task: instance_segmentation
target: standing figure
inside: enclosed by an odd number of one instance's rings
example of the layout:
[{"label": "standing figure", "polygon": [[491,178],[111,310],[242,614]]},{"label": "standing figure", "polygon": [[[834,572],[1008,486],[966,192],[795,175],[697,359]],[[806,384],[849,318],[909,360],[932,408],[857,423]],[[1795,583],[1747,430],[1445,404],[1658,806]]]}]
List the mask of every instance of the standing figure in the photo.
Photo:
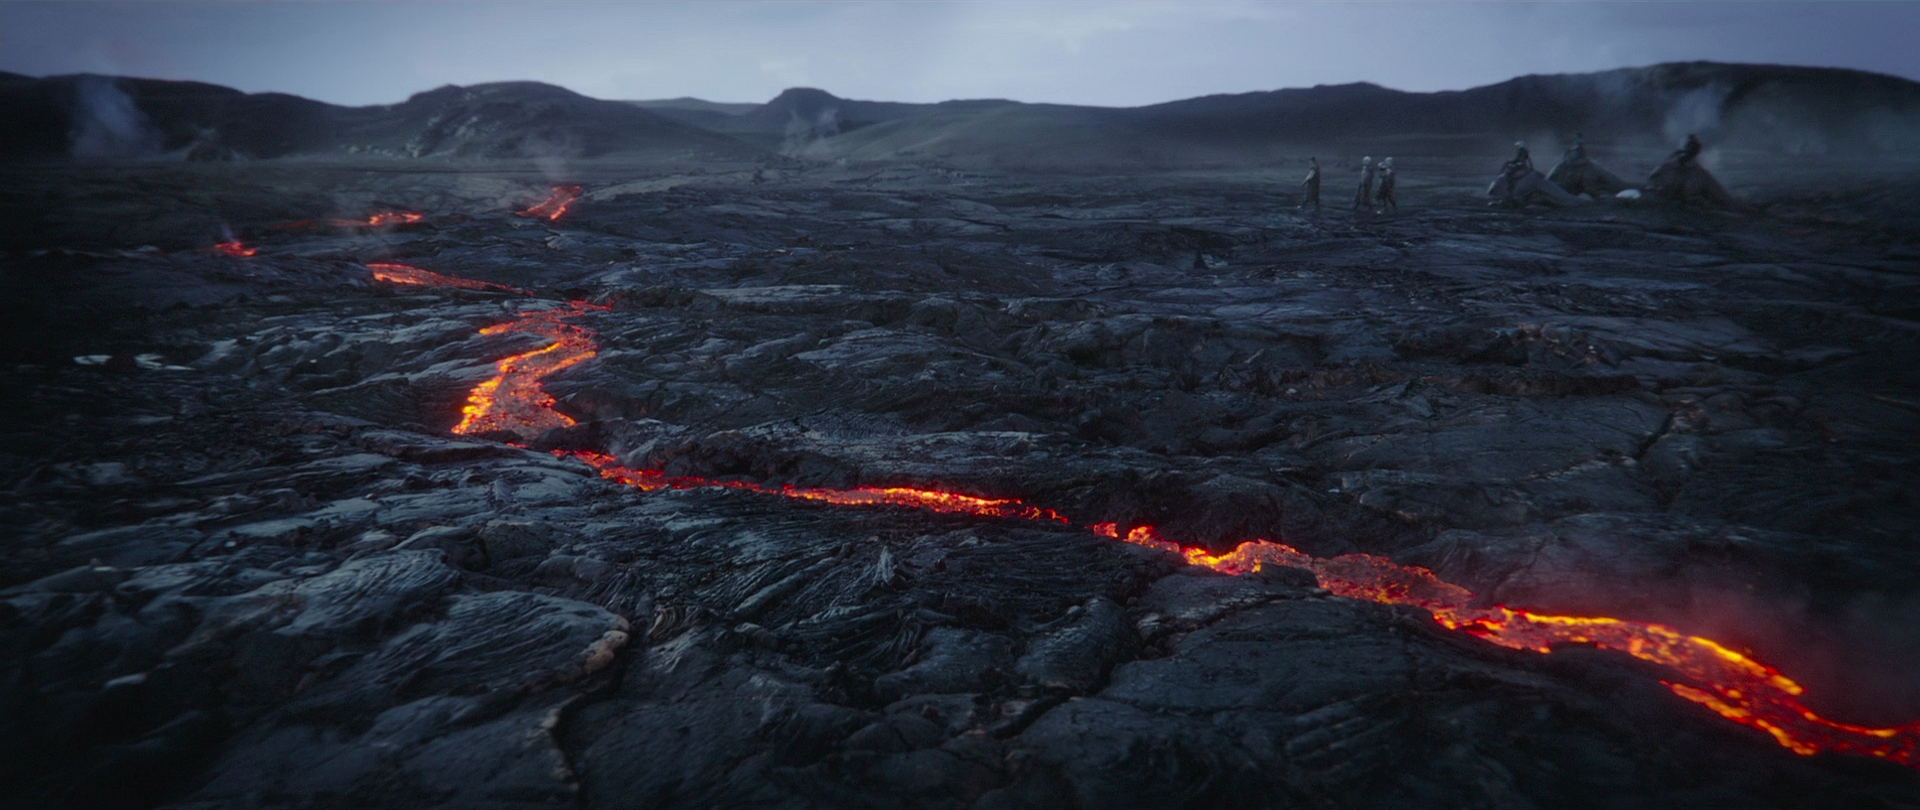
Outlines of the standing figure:
[{"label": "standing figure", "polygon": [[1649,197],[1687,204],[1696,204],[1742,211],[1746,207],[1731,195],[1698,160],[1703,147],[1696,136],[1690,134],[1683,147],[1675,152],[1649,177],[1644,189]]},{"label": "standing figure", "polygon": [[1362,177],[1357,193],[1354,205],[1355,210],[1364,212],[1371,210],[1375,175],[1375,170],[1372,157],[1368,156],[1363,158]]},{"label": "standing figure", "polygon": [[1585,151],[1583,135],[1576,133],[1573,143],[1564,153],[1562,160],[1551,169],[1547,176],[1549,181],[1571,194],[1577,195],[1586,194],[1596,199],[1613,196],[1629,187],[1626,182],[1588,158]]},{"label": "standing figure", "polygon": [[1382,160],[1379,166],[1380,174],[1379,185],[1376,197],[1376,213],[1392,212],[1397,213],[1397,201],[1394,196],[1396,180],[1396,175],[1392,167],[1393,163],[1393,157],[1387,157]]},{"label": "standing figure", "polygon": [[1511,206],[1518,204],[1517,189],[1520,184],[1534,169],[1528,148],[1524,140],[1515,142],[1516,154],[1502,167],[1502,175],[1505,181],[1505,191],[1501,203]]},{"label": "standing figure", "polygon": [[1312,205],[1316,212],[1321,211],[1321,204],[1320,193],[1322,174],[1316,157],[1310,159],[1310,170],[1302,184],[1305,188],[1305,193],[1300,208],[1304,210],[1308,204]]},{"label": "standing figure", "polygon": [[1702,145],[1695,134],[1690,133],[1682,149],[1678,154],[1680,165],[1684,167],[1693,165],[1702,150]]}]

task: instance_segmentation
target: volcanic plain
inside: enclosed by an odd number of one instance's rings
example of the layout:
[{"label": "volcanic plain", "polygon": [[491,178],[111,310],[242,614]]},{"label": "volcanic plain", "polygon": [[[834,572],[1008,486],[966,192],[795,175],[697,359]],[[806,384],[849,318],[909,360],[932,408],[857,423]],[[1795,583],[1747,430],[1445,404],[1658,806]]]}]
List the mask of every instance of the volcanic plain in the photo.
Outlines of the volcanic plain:
[{"label": "volcanic plain", "polygon": [[[6,380],[0,429],[0,776],[12,805],[235,807],[1341,807],[1912,806],[1919,803],[1920,633],[1920,204],[1911,167],[1726,154],[1715,170],[1753,209],[1733,214],[1613,200],[1561,211],[1488,209],[1480,191],[1505,155],[1400,160],[1400,213],[1352,213],[1353,163],[1327,155],[1326,211],[1297,210],[1304,157],[1246,170],[1046,175],[910,160],[494,163],[316,160],[6,168]],[[1815,739],[1756,725],[1669,667],[1595,641],[1516,650],[1399,598],[1356,598],[1305,567],[1190,564],[1259,538],[1322,560],[1361,553],[1465,587],[1474,605],[1674,628],[1791,678],[1806,709],[1851,731]],[[571,361],[483,386],[549,346]],[[1659,155],[1599,155],[1638,178]],[[581,188],[564,210],[534,208],[558,186]],[[1160,543],[1120,541],[1147,526]]]}]

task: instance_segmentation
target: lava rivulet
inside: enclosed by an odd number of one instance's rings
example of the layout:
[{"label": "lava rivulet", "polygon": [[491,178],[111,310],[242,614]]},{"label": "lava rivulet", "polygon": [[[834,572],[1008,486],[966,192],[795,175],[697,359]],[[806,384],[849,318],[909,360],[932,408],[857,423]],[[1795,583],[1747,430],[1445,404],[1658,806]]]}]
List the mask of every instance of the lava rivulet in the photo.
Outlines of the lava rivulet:
[{"label": "lava rivulet", "polygon": [[1312,571],[1323,588],[1338,596],[1427,609],[1442,626],[1466,632],[1503,647],[1549,653],[1555,644],[1583,644],[1621,652],[1671,669],[1681,677],[1664,683],[1678,696],[1702,705],[1735,722],[1767,732],[1783,746],[1805,756],[1823,751],[1880,757],[1911,767],[1920,767],[1920,722],[1879,730],[1822,719],[1798,699],[1805,689],[1778,671],[1704,637],[1689,635],[1665,625],[1608,618],[1543,615],[1501,606],[1473,607],[1471,591],[1440,580],[1427,569],[1400,565],[1380,556],[1357,554],[1324,559],[1311,557],[1283,544],[1258,539],[1219,556],[1164,540],[1151,527],[1138,527],[1122,535],[1114,524],[1100,524],[1094,530],[1132,543],[1180,553],[1191,563],[1234,574],[1256,571],[1263,565],[1294,566]]},{"label": "lava rivulet", "polygon": [[281,230],[307,228],[320,225],[343,228],[378,228],[392,225],[417,223],[424,219],[423,213],[384,211],[375,213],[361,219],[330,218],[320,219],[308,219],[274,225],[272,229]]},{"label": "lava rivulet", "polygon": [[422,214],[410,212],[381,212],[370,215],[365,220],[351,221],[354,226],[379,227],[396,224],[409,224],[419,222],[424,218]]},{"label": "lava rivulet", "polygon": [[396,284],[504,291],[515,291],[515,289],[506,285],[449,276],[402,264],[388,263],[367,263],[367,267],[373,271],[373,277],[377,280]]},{"label": "lava rivulet", "polygon": [[[1609,618],[1544,615],[1500,606],[1476,607],[1468,589],[1442,581],[1430,571],[1364,553],[1317,559],[1281,543],[1254,539],[1220,556],[1177,544],[1144,525],[1123,532],[1115,523],[1100,523],[1085,527],[1100,535],[1177,554],[1189,563],[1231,574],[1251,573],[1268,564],[1311,570],[1321,587],[1339,597],[1425,609],[1442,627],[1464,632],[1505,648],[1550,653],[1558,644],[1579,644],[1617,651],[1669,669],[1675,676],[1662,682],[1675,694],[1735,722],[1768,733],[1782,746],[1801,755],[1829,752],[1876,757],[1920,768],[1920,721],[1889,729],[1855,726],[1822,718],[1798,699],[1805,689],[1778,671],[1714,641],[1658,624]],[[484,328],[482,334],[533,333],[550,339],[548,346],[499,360],[497,375],[473,389],[456,433],[507,431],[525,436],[576,422],[552,409],[554,401],[539,385],[541,378],[595,356],[594,332],[567,320],[595,306],[573,301],[567,308],[522,313],[518,319]],[[900,487],[809,488],[680,476],[623,466],[611,454],[557,450],[555,454],[577,458],[597,469],[603,478],[646,490],[704,488],[725,488],[834,504],[906,506],[939,512],[1069,523],[1061,513],[1012,499],[994,499],[937,490]],[[477,283],[408,268],[383,279],[400,283],[469,286]]]},{"label": "lava rivulet", "polygon": [[461,420],[451,431],[460,434],[506,431],[524,436],[536,435],[550,428],[572,426],[577,421],[553,409],[556,400],[539,385],[542,378],[596,356],[597,348],[591,331],[565,321],[580,312],[575,308],[523,312],[516,320],[483,328],[480,334],[534,334],[552,341],[545,347],[503,358],[496,363],[496,375],[472,389]]},{"label": "lava rivulet", "polygon": [[556,221],[567,211],[569,207],[582,193],[582,187],[575,185],[559,185],[553,187],[549,197],[529,208],[516,212],[521,216],[545,219],[549,221]]},{"label": "lava rivulet", "polygon": [[236,239],[221,242],[214,245],[211,249],[224,255],[235,257],[250,257],[257,254],[259,250],[247,246]]},{"label": "lava rivulet", "polygon": [[562,454],[578,458],[598,469],[602,477],[645,490],[719,487],[842,505],[889,505],[926,509],[934,512],[1069,523],[1067,518],[1054,510],[1029,505],[1014,499],[994,499],[940,490],[905,487],[861,487],[843,490],[786,485],[774,487],[754,483],[668,475],[660,471],[642,470],[621,466],[613,456],[600,453],[574,451]]},{"label": "lava rivulet", "polygon": [[[451,429],[456,435],[505,431],[525,437],[536,436],[547,429],[574,425],[577,421],[553,409],[556,400],[542,389],[539,380],[597,355],[593,331],[569,322],[572,317],[604,307],[573,300],[563,308],[525,311],[517,319],[480,329],[481,335],[532,334],[550,341],[543,347],[503,358],[495,363],[496,373],[471,391],[460,422]],[[440,274],[402,264],[369,263],[376,280],[401,284],[519,292],[513,287]]]}]

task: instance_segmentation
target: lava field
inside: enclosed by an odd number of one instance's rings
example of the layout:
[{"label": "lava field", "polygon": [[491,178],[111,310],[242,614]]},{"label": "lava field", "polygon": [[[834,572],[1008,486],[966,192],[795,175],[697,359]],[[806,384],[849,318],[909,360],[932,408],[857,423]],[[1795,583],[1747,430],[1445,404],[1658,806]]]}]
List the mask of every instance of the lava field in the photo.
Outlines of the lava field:
[{"label": "lava field", "polygon": [[[141,807],[1911,807],[1920,799],[1920,200],[1910,170],[1728,157],[1721,178],[1752,206],[1739,213],[1612,200],[1572,209],[1488,209],[1482,191],[1496,158],[1401,158],[1400,214],[1300,211],[1296,169],[1049,175],[916,162],[574,163],[558,174],[528,165],[334,160],[6,167],[2,224],[7,369],[0,443],[0,776],[10,806]],[[1353,168],[1329,160],[1327,200],[1341,200]]]}]

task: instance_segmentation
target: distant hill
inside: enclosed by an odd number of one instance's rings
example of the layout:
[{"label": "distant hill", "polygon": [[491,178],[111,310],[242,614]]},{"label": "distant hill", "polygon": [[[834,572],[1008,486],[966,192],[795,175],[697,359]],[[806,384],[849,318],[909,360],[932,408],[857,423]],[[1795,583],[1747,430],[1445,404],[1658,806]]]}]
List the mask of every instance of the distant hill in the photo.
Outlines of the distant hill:
[{"label": "distant hill", "polygon": [[688,98],[633,102],[595,100],[549,84],[517,82],[438,88],[389,106],[345,108],[283,94],[249,94],[208,84],[82,75],[39,78],[0,73],[0,155],[32,158],[167,155],[204,159],[332,153],[475,159],[573,157],[637,154],[736,159],[776,152],[806,158],[868,160],[940,160],[962,165],[1036,169],[1151,168],[1258,165],[1302,154],[1500,154],[1518,137],[1537,140],[1535,153],[1546,160],[1577,131],[1594,144],[1645,149],[1671,148],[1692,131],[1716,147],[1794,154],[1879,154],[1920,151],[1920,82],[1851,70],[1696,62],[1578,74],[1527,76],[1464,91],[1409,93],[1363,83],[1210,96],[1134,108],[1103,108],[978,99],[925,104],[843,99],[814,88],[790,88],[765,104],[727,104]]},{"label": "distant hill", "polygon": [[754,103],[739,103],[713,102],[690,97],[682,97],[673,99],[651,100],[634,100],[625,102],[670,119],[709,130],[719,131],[726,120],[743,113],[756,110],[765,105]]},{"label": "distant hill", "polygon": [[711,112],[727,115],[735,115],[760,108],[763,104],[750,102],[714,102],[691,97],[680,97],[671,99],[643,100],[630,100],[625,102],[645,109],[657,111],[698,111]]},{"label": "distant hill", "polygon": [[627,103],[594,99],[551,85],[533,82],[505,82],[464,87],[450,86],[414,95],[402,104],[384,108],[356,108],[345,112],[350,123],[340,135],[348,149],[415,157],[430,155],[487,158],[536,157],[597,157],[625,153],[692,153],[703,157],[736,158],[750,157],[757,152],[734,140]]},{"label": "distant hill", "polygon": [[1351,138],[1432,138],[1439,142],[1507,141],[1546,132],[1568,141],[1577,131],[1600,143],[1677,145],[1690,132],[1727,147],[1818,153],[1841,150],[1894,151],[1920,145],[1920,82],[1852,70],[1694,62],[1582,74],[1532,75],[1460,92],[1406,93],[1364,84],[1203,97],[1136,109],[1132,122],[1143,131],[1170,138],[1230,146],[1268,138],[1325,143]]},{"label": "distant hill", "polygon": [[199,148],[202,157],[245,150],[249,156],[272,157],[331,149],[340,129],[340,108],[291,95],[271,93],[249,95],[230,88],[197,82],[128,79],[84,74],[40,79],[10,74],[0,77],[0,155],[19,158],[50,158],[76,154],[82,157],[131,157]]},{"label": "distant hill", "polygon": [[792,87],[765,104],[722,118],[714,118],[700,124],[761,148],[792,152],[810,142],[851,132],[882,123],[952,110],[983,111],[996,108],[1026,106],[1006,100],[951,101],[934,104],[865,101],[842,99],[820,89]]},{"label": "distant hill", "polygon": [[849,101],[812,89],[788,90],[761,108],[702,125],[766,148],[814,157],[858,159],[929,158],[1006,167],[1148,166],[1169,167],[1258,163],[1311,150],[1333,155],[1365,151],[1428,155],[1502,151],[1519,138],[1545,138],[1549,150],[1583,132],[1591,143],[1642,148],[1671,148],[1691,132],[1718,146],[1795,154],[1882,153],[1920,150],[1920,82],[1851,70],[1697,62],[1579,74],[1528,76],[1465,91],[1409,93],[1365,83],[1202,97],[1136,108],[1100,108],[993,101],[914,104]]},{"label": "distant hill", "polygon": [[343,107],[283,94],[251,94],[204,83],[80,75],[39,78],[0,74],[0,155],[18,158],[177,156],[192,159],[256,159],[315,154],[362,154],[414,158],[497,158],[599,157],[618,154],[683,155],[692,158],[748,159],[761,153],[737,140],[622,102],[597,100],[554,86],[529,81],[443,87],[420,93],[395,106]]}]

